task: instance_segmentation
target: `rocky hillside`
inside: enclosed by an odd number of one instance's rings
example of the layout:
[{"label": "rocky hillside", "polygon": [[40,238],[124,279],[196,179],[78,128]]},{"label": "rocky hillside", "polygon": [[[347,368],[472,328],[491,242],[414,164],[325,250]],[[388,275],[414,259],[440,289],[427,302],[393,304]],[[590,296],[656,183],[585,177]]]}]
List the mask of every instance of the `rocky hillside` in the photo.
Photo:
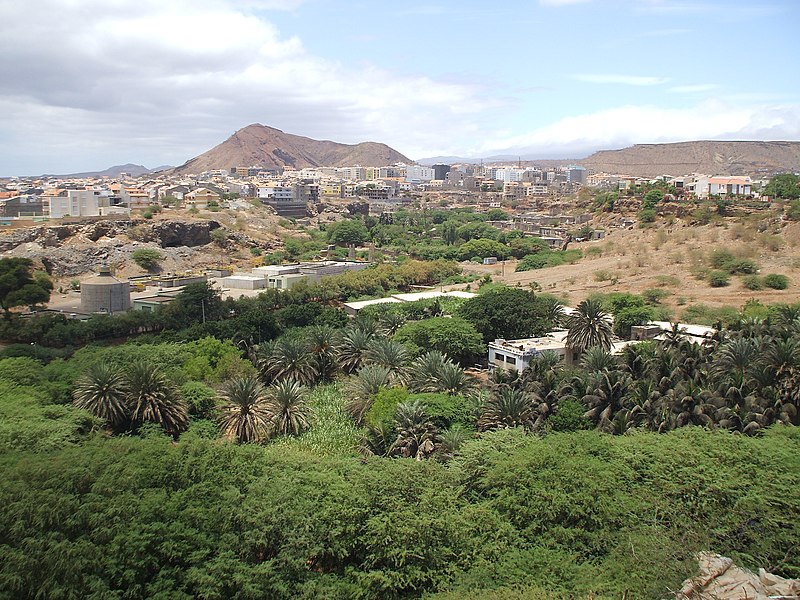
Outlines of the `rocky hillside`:
[{"label": "rocky hillside", "polygon": [[599,172],[616,173],[642,177],[654,177],[665,174],[679,176],[697,173],[716,175],[769,175],[777,172],[800,171],[800,142],[777,141],[773,142],[733,141],[695,141],[667,144],[640,144],[618,150],[599,151],[578,163]]},{"label": "rocky hillside", "polygon": [[[180,271],[233,264],[238,249],[258,247],[267,252],[281,243],[271,235],[255,239],[243,232],[230,230],[217,220],[202,220],[188,221],[173,219],[154,221],[135,219],[100,221],[84,224],[33,227],[3,232],[0,236],[0,256],[29,257],[56,279],[74,277],[94,271],[101,265],[111,265],[117,273],[128,276],[142,273],[130,257],[137,248],[148,247],[156,249],[163,255],[162,270],[167,271]],[[222,227],[225,231],[224,239],[213,240],[212,232]]]},{"label": "rocky hillside", "polygon": [[350,145],[327,141],[321,141],[286,133],[280,130],[259,124],[252,124],[234,133],[230,138],[208,151],[188,161],[173,171],[180,174],[197,173],[208,170],[227,169],[237,166],[262,166],[266,168],[278,169],[287,167],[297,169],[322,166],[382,166],[400,162],[412,163],[410,159],[384,144],[371,142]]}]

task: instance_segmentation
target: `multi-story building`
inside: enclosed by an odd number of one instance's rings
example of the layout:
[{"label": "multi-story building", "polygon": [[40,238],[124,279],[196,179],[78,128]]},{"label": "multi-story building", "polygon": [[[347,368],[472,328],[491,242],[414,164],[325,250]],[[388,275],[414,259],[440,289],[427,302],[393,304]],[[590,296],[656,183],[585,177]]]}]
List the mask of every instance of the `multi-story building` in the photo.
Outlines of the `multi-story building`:
[{"label": "multi-story building", "polygon": [[107,196],[103,196],[102,190],[91,189],[86,190],[60,190],[54,195],[47,195],[42,198],[47,208],[48,215],[51,219],[69,217],[96,216],[100,216],[101,199],[105,198],[107,206]]},{"label": "multi-story building", "polygon": [[417,165],[414,165],[406,167],[406,181],[416,183],[433,181],[435,173],[433,168]]},{"label": "multi-story building", "polygon": [[276,184],[278,183],[259,187],[257,196],[263,204],[273,207],[279,216],[298,217],[303,217],[307,215],[307,203],[317,203],[319,199],[319,185],[312,183],[296,183],[292,185]]}]

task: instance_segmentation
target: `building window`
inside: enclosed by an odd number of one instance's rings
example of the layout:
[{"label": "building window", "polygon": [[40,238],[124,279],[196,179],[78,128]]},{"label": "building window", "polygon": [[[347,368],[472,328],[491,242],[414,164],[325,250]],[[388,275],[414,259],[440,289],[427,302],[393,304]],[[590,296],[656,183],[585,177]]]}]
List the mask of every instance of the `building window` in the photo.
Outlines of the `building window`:
[{"label": "building window", "polygon": [[495,360],[500,362],[504,362],[505,358],[505,356],[499,353],[496,353],[495,356]]},{"label": "building window", "polygon": [[516,364],[516,361],[515,357],[511,356],[506,356],[505,361],[510,364]]}]

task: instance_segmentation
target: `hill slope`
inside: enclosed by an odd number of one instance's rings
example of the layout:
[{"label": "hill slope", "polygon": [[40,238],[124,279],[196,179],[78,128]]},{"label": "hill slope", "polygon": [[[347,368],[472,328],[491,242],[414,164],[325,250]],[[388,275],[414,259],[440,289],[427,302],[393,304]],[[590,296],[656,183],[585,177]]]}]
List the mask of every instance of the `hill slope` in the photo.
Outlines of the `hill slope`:
[{"label": "hill slope", "polygon": [[645,177],[654,177],[666,174],[677,176],[699,173],[718,175],[770,174],[778,172],[800,170],[800,142],[778,141],[770,142],[748,141],[694,141],[666,144],[638,144],[624,149],[600,151],[578,162],[583,166],[599,171]]},{"label": "hill slope", "polygon": [[261,166],[272,169],[329,166],[382,166],[399,162],[412,163],[410,159],[384,144],[372,142],[365,142],[353,145],[318,140],[286,133],[280,130],[259,124],[252,124],[236,132],[225,141],[206,152],[188,161],[175,169],[174,173],[197,173],[208,170],[227,169],[237,166]]}]

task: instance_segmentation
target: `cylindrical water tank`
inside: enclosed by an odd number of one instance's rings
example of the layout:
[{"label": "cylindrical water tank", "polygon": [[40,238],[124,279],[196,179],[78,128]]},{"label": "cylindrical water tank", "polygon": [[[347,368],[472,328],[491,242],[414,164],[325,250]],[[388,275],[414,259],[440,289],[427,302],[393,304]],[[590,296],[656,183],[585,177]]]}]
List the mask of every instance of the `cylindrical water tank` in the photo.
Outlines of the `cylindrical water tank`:
[{"label": "cylindrical water tank", "polygon": [[96,275],[81,282],[80,288],[81,294],[81,307],[83,311],[93,313],[100,312],[113,313],[131,309],[130,286],[129,281],[115,278],[108,267],[101,267]]}]

